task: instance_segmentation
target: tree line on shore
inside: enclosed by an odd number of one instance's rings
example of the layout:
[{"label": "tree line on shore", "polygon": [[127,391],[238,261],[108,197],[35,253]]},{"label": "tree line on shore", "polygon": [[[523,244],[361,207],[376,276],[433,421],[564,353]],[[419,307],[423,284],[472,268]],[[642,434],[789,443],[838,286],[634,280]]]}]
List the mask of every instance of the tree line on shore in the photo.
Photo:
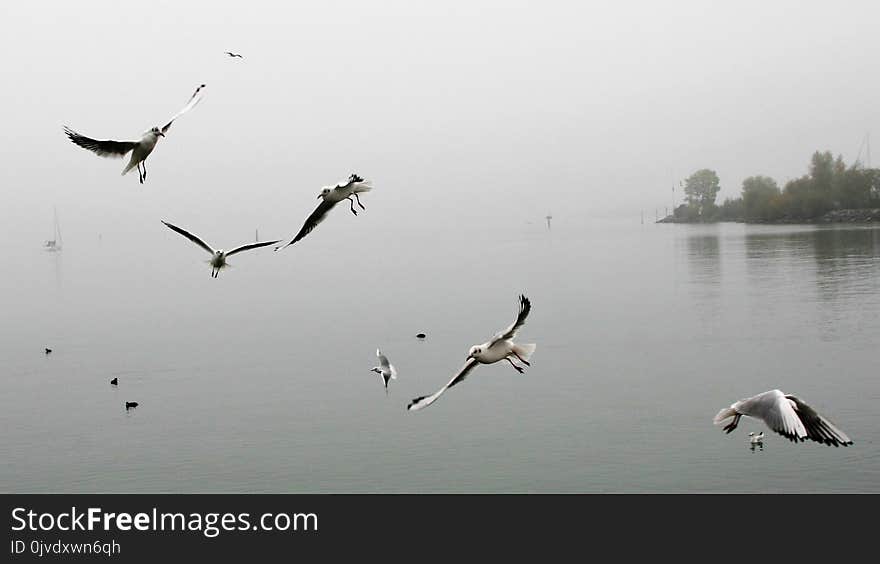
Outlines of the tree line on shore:
[{"label": "tree line on shore", "polygon": [[858,161],[847,167],[841,155],[835,159],[830,151],[821,152],[817,151],[812,155],[807,175],[787,181],[781,190],[775,180],[763,175],[750,176],[743,181],[741,196],[737,198],[727,198],[720,206],[714,202],[721,185],[716,172],[710,169],[702,169],[695,172],[684,181],[685,203],[674,209],[674,220],[688,222],[741,221],[760,222],[814,220],[833,210],[880,208],[880,169],[865,167]]}]

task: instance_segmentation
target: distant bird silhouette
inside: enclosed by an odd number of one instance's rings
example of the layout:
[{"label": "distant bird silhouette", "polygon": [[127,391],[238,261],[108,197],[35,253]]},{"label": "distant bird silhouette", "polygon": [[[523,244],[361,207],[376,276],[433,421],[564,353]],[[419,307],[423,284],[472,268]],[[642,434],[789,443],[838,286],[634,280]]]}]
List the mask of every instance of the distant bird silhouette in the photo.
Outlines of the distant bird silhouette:
[{"label": "distant bird silhouette", "polygon": [[242,55],[235,53],[227,51],[226,50],[225,54],[232,58],[243,58]]},{"label": "distant bird silhouette", "polygon": [[426,338],[426,334],[422,333],[420,333],[415,336],[419,339],[424,339]]},{"label": "distant bird silhouette", "polygon": [[144,133],[140,140],[119,141],[111,140],[100,140],[86,137],[64,125],[64,132],[73,143],[102,157],[121,158],[131,151],[131,156],[129,162],[123,170],[122,175],[126,174],[132,169],[137,167],[139,174],[139,180],[142,184],[146,179],[145,161],[154,149],[160,137],[164,137],[175,120],[195,107],[201,100],[200,92],[206,85],[202,83],[195,91],[185,106],[178,112],[161,128],[157,126]]},{"label": "distant bird silhouette", "polygon": [[111,385],[118,385],[118,378],[115,377],[110,381]]},{"label": "distant bird silhouette", "polygon": [[763,442],[764,433],[760,432],[757,434],[753,433],[755,432],[750,432],[749,435],[751,444],[762,444]]},{"label": "distant bird silhouette", "polygon": [[551,230],[551,224],[552,216],[549,212],[548,214],[545,218],[547,222],[548,231],[549,230]]},{"label": "distant bird silhouette", "polygon": [[300,230],[294,238],[284,246],[275,247],[275,252],[299,241],[311,232],[326,216],[329,211],[340,201],[347,199],[350,203],[350,211],[357,216],[352,195],[362,209],[366,209],[360,202],[358,194],[372,190],[372,184],[356,174],[351,174],[348,180],[340,183],[333,187],[324,187],[316,199],[323,199],[319,205],[306,220]]},{"label": "distant bird silhouette", "polygon": [[47,355],[51,353],[52,353],[52,349],[48,348],[45,348],[45,354]]},{"label": "distant bird silhouette", "polygon": [[126,401],[125,404],[125,408],[127,412],[130,409],[135,408],[139,405],[138,402],[130,402]]}]

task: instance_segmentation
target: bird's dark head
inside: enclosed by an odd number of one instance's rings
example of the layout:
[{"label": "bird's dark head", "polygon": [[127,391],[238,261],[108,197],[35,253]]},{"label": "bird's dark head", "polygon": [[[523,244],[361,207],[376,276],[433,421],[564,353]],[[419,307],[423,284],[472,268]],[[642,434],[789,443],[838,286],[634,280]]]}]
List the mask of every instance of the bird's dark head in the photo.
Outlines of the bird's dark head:
[{"label": "bird's dark head", "polygon": [[160,127],[154,127],[150,130],[153,135],[165,137],[164,133],[158,128]]}]

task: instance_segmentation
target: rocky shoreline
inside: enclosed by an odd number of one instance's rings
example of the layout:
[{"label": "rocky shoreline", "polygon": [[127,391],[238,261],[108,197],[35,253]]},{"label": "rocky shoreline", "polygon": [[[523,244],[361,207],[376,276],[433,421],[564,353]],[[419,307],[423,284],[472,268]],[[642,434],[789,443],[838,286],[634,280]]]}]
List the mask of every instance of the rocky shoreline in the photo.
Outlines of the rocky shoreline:
[{"label": "rocky shoreline", "polygon": [[[720,220],[731,222],[761,224],[820,224],[843,223],[880,223],[880,208],[875,208],[871,209],[849,209],[833,210],[817,218],[802,219],[788,218],[782,218],[775,220],[766,220],[756,219],[747,221],[743,219],[729,220]],[[678,218],[671,215],[656,221],[656,223],[714,223],[716,222],[693,221],[682,218]]]}]

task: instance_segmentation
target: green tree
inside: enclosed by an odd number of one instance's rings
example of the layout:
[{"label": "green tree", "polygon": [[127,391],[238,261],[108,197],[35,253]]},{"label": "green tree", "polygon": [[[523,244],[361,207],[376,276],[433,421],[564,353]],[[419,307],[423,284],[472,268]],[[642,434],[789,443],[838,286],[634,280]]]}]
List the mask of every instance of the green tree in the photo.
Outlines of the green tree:
[{"label": "green tree", "polygon": [[719,208],[718,218],[722,221],[742,221],[744,218],[744,213],[743,198],[738,198],[732,199],[727,197]]},{"label": "green tree", "polygon": [[810,177],[813,184],[812,189],[819,195],[830,195],[835,173],[835,161],[831,152],[826,150],[823,154],[817,151],[812,155],[810,169]]},{"label": "green tree", "polygon": [[833,199],[836,207],[841,208],[865,208],[877,206],[875,192],[877,188],[878,169],[866,169],[857,163],[850,168],[842,167],[842,170],[835,170]]},{"label": "green tree", "polygon": [[684,190],[689,206],[696,209],[699,216],[703,217],[705,212],[714,212],[716,196],[720,189],[720,181],[715,171],[708,169],[702,169],[697,171],[686,179]]},{"label": "green tree", "polygon": [[769,177],[759,175],[746,178],[743,182],[742,191],[742,195],[744,214],[745,218],[751,220],[757,219],[766,220],[777,219],[773,217],[771,202],[780,196],[781,192],[775,180]]}]

